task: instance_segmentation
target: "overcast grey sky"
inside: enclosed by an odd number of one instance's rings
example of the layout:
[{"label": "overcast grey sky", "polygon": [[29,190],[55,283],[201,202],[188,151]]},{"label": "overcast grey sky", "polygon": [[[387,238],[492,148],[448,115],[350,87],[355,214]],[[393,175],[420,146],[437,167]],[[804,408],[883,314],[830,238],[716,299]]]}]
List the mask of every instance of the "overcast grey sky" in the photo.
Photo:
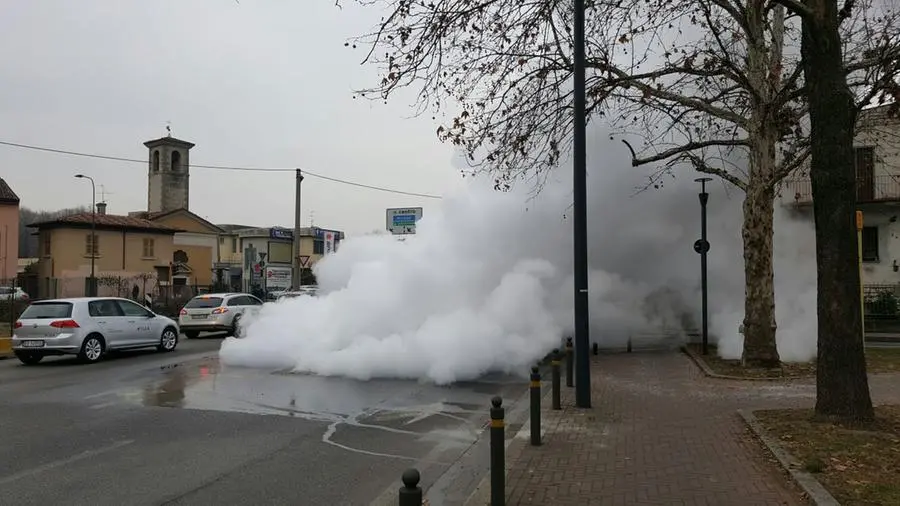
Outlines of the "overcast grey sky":
[{"label": "overcast grey sky", "polygon": [[[0,80],[4,83],[0,101],[0,140],[146,160],[144,141],[165,135],[166,122],[171,121],[173,136],[196,143],[191,153],[191,164],[305,168],[323,175],[407,191],[439,194],[461,184],[451,147],[438,143],[432,116],[410,119],[412,94],[387,104],[352,99],[351,90],[376,81],[376,68],[358,65],[364,52],[343,47],[346,38],[370,30],[382,15],[377,9],[363,9],[348,0],[341,10],[331,0],[88,0],[8,1],[0,20]],[[147,165],[50,154],[0,146],[0,173],[20,196],[23,207],[51,209],[90,204],[90,184],[72,178],[79,171],[92,176],[108,193],[109,213],[121,214],[146,208]],[[214,222],[293,226],[294,174],[236,172],[191,168],[191,210]],[[384,208],[398,206],[435,206],[439,201],[371,191],[308,177],[304,182],[303,213],[305,225],[314,211],[316,225],[356,234],[384,228]]]}]

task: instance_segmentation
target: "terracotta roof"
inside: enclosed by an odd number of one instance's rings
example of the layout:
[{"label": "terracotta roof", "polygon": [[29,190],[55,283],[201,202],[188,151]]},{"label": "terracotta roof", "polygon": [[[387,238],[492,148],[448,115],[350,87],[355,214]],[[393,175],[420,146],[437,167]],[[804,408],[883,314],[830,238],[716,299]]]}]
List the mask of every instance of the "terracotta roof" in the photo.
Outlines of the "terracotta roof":
[{"label": "terracotta roof", "polygon": [[28,226],[36,228],[63,227],[67,225],[88,226],[92,223],[92,215],[97,226],[100,227],[122,229],[136,229],[148,231],[156,231],[166,233],[172,233],[181,232],[182,230],[176,228],[170,227],[142,218],[126,216],[105,214],[93,214],[88,212],[64,216],[51,220],[29,224]]},{"label": "terracotta roof", "polygon": [[21,201],[20,200],[13,190],[9,186],[1,177],[0,179],[0,203],[17,204]]}]

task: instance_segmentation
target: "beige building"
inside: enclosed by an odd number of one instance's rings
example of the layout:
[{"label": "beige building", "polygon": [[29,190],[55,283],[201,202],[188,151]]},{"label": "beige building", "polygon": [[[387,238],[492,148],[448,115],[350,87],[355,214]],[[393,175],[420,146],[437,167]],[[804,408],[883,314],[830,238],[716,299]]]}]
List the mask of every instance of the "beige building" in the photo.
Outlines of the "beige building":
[{"label": "beige building", "polygon": [[[900,210],[900,118],[889,113],[890,105],[863,110],[859,116],[854,144],[855,148],[856,193],[857,207],[864,214],[864,226],[862,240],[863,282],[874,290],[882,290],[884,286],[892,285],[900,288]],[[807,165],[783,183],[781,194],[782,204],[793,210],[795,214],[812,220],[812,190]]]},{"label": "beige building", "polygon": [[16,277],[19,241],[19,198],[4,180],[0,177],[0,284],[12,284],[11,280]]},{"label": "beige building", "polygon": [[[81,296],[85,294],[93,260],[99,294],[130,296],[136,286],[139,293],[154,293],[158,282],[167,283],[172,274],[171,263],[175,249],[174,237],[181,229],[141,218],[106,214],[105,204],[100,203],[96,213],[83,213],[61,217],[53,220],[30,224],[29,227],[35,228],[39,237],[39,257],[36,267],[39,298]],[[92,221],[96,230],[92,235]]]}]

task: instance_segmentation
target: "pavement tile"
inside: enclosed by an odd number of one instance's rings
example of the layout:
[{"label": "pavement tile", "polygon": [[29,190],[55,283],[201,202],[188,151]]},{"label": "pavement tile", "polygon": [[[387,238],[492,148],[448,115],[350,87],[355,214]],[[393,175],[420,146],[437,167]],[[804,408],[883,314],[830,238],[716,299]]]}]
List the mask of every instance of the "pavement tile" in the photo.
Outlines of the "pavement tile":
[{"label": "pavement tile", "polygon": [[[671,353],[635,353],[592,357],[592,409],[574,408],[574,388],[562,387],[562,411],[551,411],[546,400],[541,420],[546,433],[541,447],[526,446],[518,458],[508,464],[507,491],[509,505],[577,506],[617,506],[654,505],[711,506],[808,505],[798,490],[766,455],[735,412],[739,409],[806,407],[814,404],[815,386],[811,379],[765,383],[728,381],[704,377],[686,355]],[[897,378],[879,374],[869,379],[874,402],[900,402],[900,391],[892,387]]]}]

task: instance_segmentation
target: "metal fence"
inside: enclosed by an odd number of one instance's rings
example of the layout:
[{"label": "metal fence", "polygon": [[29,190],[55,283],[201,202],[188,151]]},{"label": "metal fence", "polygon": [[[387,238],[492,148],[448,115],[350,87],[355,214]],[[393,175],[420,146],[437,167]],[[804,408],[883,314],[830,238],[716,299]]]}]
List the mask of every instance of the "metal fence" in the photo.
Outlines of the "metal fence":
[{"label": "metal fence", "polygon": [[866,319],[896,319],[900,318],[900,285],[896,284],[872,284],[863,286],[863,294],[865,313]]}]

